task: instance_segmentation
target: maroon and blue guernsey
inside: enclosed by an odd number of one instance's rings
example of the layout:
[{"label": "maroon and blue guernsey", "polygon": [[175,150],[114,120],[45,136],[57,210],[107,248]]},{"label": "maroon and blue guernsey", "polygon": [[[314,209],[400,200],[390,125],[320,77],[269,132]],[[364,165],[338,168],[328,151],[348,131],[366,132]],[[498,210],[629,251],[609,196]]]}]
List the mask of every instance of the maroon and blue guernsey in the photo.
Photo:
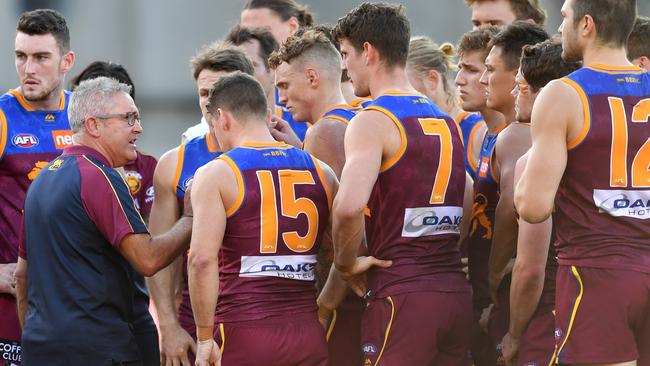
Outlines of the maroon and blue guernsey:
[{"label": "maroon and blue guernsey", "polygon": [[453,119],[446,115],[429,99],[418,94],[388,92],[374,100],[365,110],[379,111],[391,119],[400,132],[402,144],[396,155],[382,164],[380,172],[368,202],[369,216],[367,220],[366,231],[370,254],[380,259],[392,260],[392,266],[385,269],[374,267],[369,272],[369,287],[372,296],[382,297],[404,293],[426,291],[469,291],[460,263],[460,255],[457,244],[459,237],[459,225],[462,218],[463,195],[465,184],[465,155],[461,137]]},{"label": "maroon and blue guernsey", "polygon": [[227,223],[219,258],[219,271],[220,285],[217,309],[217,318],[220,323],[269,320],[286,319],[302,314],[316,314],[315,267],[323,232],[328,224],[331,201],[330,191],[318,161],[306,152],[282,143],[247,143],[218,157],[228,164],[236,174],[239,188],[239,195],[235,203],[227,211]]},{"label": "maroon and blue guernsey", "polygon": [[569,144],[567,164],[555,200],[554,222],[556,226],[558,259],[560,265],[569,265],[637,271],[650,274],[650,74],[637,67],[613,67],[602,65],[591,65],[575,72],[561,80],[574,88],[583,100],[585,124],[581,134]]},{"label": "maroon and blue guernsey", "polygon": [[[18,240],[21,216],[26,190],[45,165],[62,153],[62,149],[73,142],[67,115],[67,106],[70,92],[61,92],[60,104],[56,110],[46,111],[33,109],[18,90],[11,90],[0,97],[0,263],[16,263],[18,253]],[[0,340],[20,341],[20,330],[17,319],[15,297],[0,293]],[[0,360],[4,359],[0,352]]]}]

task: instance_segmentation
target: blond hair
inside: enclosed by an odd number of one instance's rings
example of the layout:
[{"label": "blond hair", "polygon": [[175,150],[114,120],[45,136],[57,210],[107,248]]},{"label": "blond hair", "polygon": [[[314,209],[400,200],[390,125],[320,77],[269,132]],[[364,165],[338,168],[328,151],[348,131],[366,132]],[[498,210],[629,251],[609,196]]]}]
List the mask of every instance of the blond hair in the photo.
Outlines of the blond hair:
[{"label": "blond hair", "polygon": [[417,36],[410,39],[409,51],[407,59],[407,67],[415,71],[416,75],[423,77],[433,70],[437,71],[441,75],[442,81],[443,89],[447,95],[446,102],[447,106],[451,109],[457,106],[457,93],[454,84],[450,82],[452,75],[457,69],[454,59],[456,55],[455,47],[449,43],[444,43],[441,45],[436,44],[433,40],[425,36]]}]

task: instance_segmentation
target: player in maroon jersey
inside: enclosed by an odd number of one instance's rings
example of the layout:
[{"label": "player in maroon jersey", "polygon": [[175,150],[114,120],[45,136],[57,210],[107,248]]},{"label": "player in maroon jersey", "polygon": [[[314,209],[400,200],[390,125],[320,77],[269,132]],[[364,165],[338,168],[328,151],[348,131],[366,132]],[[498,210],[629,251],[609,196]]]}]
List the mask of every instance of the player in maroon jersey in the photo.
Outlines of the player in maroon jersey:
[{"label": "player in maroon jersey", "polygon": [[556,245],[559,265],[556,288],[556,363],[563,364],[625,365],[650,365],[650,359],[650,294],[650,249],[647,244],[650,233],[648,202],[650,198],[650,179],[648,147],[650,143],[650,75],[627,61],[625,46],[636,15],[636,1],[567,0],[562,7],[563,22],[561,28],[564,60],[582,60],[585,66],[567,77],[550,83],[542,90],[533,107],[532,120],[533,143],[528,162],[516,192],[515,202],[522,219],[535,224],[546,220],[552,212],[557,236]]},{"label": "player in maroon jersey", "polygon": [[485,332],[478,324],[482,310],[490,304],[490,299],[487,281],[487,266],[493,233],[495,207],[498,200],[496,184],[492,174],[490,161],[496,137],[505,126],[504,116],[499,112],[486,106],[486,90],[480,79],[485,69],[485,59],[490,50],[489,43],[500,30],[495,26],[487,26],[465,33],[461,38],[458,45],[459,69],[455,82],[459,89],[462,108],[467,111],[479,112],[486,122],[487,130],[483,135],[477,135],[473,143],[481,148],[473,188],[473,202],[469,232],[465,245],[467,254],[469,276],[473,291],[472,296],[474,321],[472,326],[470,347],[474,363],[479,366],[494,364],[496,357],[496,347]]},{"label": "player in maroon jersey", "polygon": [[[310,29],[289,37],[277,53],[273,54],[270,61],[276,73],[276,85],[281,103],[285,104],[295,118],[314,122],[305,135],[303,149],[332,168],[339,178],[345,162],[344,136],[347,125],[359,108],[354,109],[346,103],[341,87],[341,55],[323,31]],[[319,301],[320,309],[328,311],[320,314],[329,325],[327,329],[327,336],[330,364],[343,365],[361,365],[360,340],[361,316],[365,305],[351,290],[343,303],[337,306]],[[329,271],[329,266],[320,270],[317,285],[322,288]],[[333,253],[329,253],[327,257],[329,264],[333,259]],[[324,295],[321,300],[330,298]]]},{"label": "player in maroon jersey", "polygon": [[514,197],[514,189],[513,178],[516,161],[530,148],[530,133],[529,124],[515,120],[515,99],[511,92],[515,84],[515,77],[519,69],[522,47],[542,42],[550,37],[540,26],[526,22],[516,21],[502,29],[490,42],[491,49],[486,59],[486,70],[481,79],[487,90],[487,106],[502,113],[508,126],[499,133],[490,161],[490,167],[497,185],[493,186],[499,199],[496,207],[492,241],[488,263],[488,284],[492,301],[496,307],[490,316],[489,332],[494,342],[498,344],[507,331],[509,316],[509,290],[510,274],[514,260],[517,238],[517,227],[513,201]]},{"label": "player in maroon jersey", "polygon": [[[329,229],[331,201],[338,188],[336,176],[328,166],[302,150],[274,140],[267,127],[268,114],[266,100],[261,85],[252,77],[239,72],[223,77],[215,83],[209,99],[208,118],[225,153],[196,172],[192,192],[192,204],[196,211],[188,267],[193,311],[196,320],[198,345],[196,365],[230,364],[237,365],[327,365],[327,352],[323,330],[317,319],[315,268],[321,246],[329,245],[325,234]],[[216,305],[218,326],[214,331],[214,311]],[[213,329],[218,342],[213,341]]]},{"label": "player in maroon jersey", "polygon": [[[554,349],[554,336],[555,275],[557,270],[554,247],[550,244],[552,240],[552,224],[550,218],[539,224],[531,224],[518,219],[517,257],[514,264],[510,294],[510,315],[509,330],[502,342],[502,351],[507,365],[529,365],[534,362],[540,365],[549,365]],[[525,46],[522,53],[521,64],[516,80],[516,85],[512,92],[516,99],[516,121],[529,122],[534,102],[542,88],[549,82],[569,74],[579,68],[581,64],[562,61],[561,55],[562,48],[559,39],[553,39],[531,46]],[[525,165],[527,153],[518,160],[515,171],[515,187]]]},{"label": "player in maroon jersey", "polygon": [[[362,322],[362,348],[365,364],[410,365],[432,364],[461,365],[465,363],[469,335],[466,331],[471,322],[470,290],[460,266],[460,255],[457,245],[459,238],[459,223],[463,214],[463,196],[466,177],[462,141],[454,121],[427,98],[418,93],[410,84],[405,70],[410,36],[410,26],[402,6],[364,3],[339,20],[334,32],[341,43],[344,65],[351,79],[356,96],[371,96],[374,100],[351,121],[346,131],[345,142],[346,161],[342,174],[340,190],[334,204],[335,267],[351,286],[369,299]],[[391,261],[389,268],[374,266],[367,272],[357,270],[367,259],[357,255],[364,242],[367,235],[368,253],[380,259]],[[364,210],[367,217],[364,230]]]}]

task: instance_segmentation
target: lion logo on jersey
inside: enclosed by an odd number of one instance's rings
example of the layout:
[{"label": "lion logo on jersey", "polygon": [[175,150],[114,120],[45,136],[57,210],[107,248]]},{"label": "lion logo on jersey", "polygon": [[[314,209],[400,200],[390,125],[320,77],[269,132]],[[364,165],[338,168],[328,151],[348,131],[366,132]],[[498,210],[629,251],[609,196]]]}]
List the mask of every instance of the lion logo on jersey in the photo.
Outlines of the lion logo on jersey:
[{"label": "lion logo on jersey", "polygon": [[[30,181],[32,181],[37,177],[40,172],[48,163],[47,161],[37,161],[32,169],[28,174],[27,176]],[[62,162],[59,159],[58,162]]]},{"label": "lion logo on jersey", "polygon": [[489,219],[485,213],[485,209],[488,204],[488,200],[486,196],[480,193],[475,196],[473,207],[472,209],[471,228],[470,235],[474,235],[475,231],[477,230],[479,225],[484,228],[486,232],[483,236],[483,239],[490,240],[492,239],[492,225]]},{"label": "lion logo on jersey", "polygon": [[142,175],[136,171],[125,171],[126,180],[128,184],[131,194],[134,195],[140,191],[142,184]]}]

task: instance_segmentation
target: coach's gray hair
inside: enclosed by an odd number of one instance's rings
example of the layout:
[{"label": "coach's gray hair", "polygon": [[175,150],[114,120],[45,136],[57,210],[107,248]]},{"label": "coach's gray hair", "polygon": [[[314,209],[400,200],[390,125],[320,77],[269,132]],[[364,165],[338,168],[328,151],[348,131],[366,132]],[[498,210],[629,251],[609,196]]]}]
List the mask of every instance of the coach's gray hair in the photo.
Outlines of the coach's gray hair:
[{"label": "coach's gray hair", "polygon": [[90,116],[102,116],[110,113],[111,105],[111,98],[119,92],[130,93],[131,87],[112,78],[104,77],[98,77],[93,79],[84,80],[75,88],[68,106],[68,117],[71,128],[75,134],[82,131],[85,119]]}]

